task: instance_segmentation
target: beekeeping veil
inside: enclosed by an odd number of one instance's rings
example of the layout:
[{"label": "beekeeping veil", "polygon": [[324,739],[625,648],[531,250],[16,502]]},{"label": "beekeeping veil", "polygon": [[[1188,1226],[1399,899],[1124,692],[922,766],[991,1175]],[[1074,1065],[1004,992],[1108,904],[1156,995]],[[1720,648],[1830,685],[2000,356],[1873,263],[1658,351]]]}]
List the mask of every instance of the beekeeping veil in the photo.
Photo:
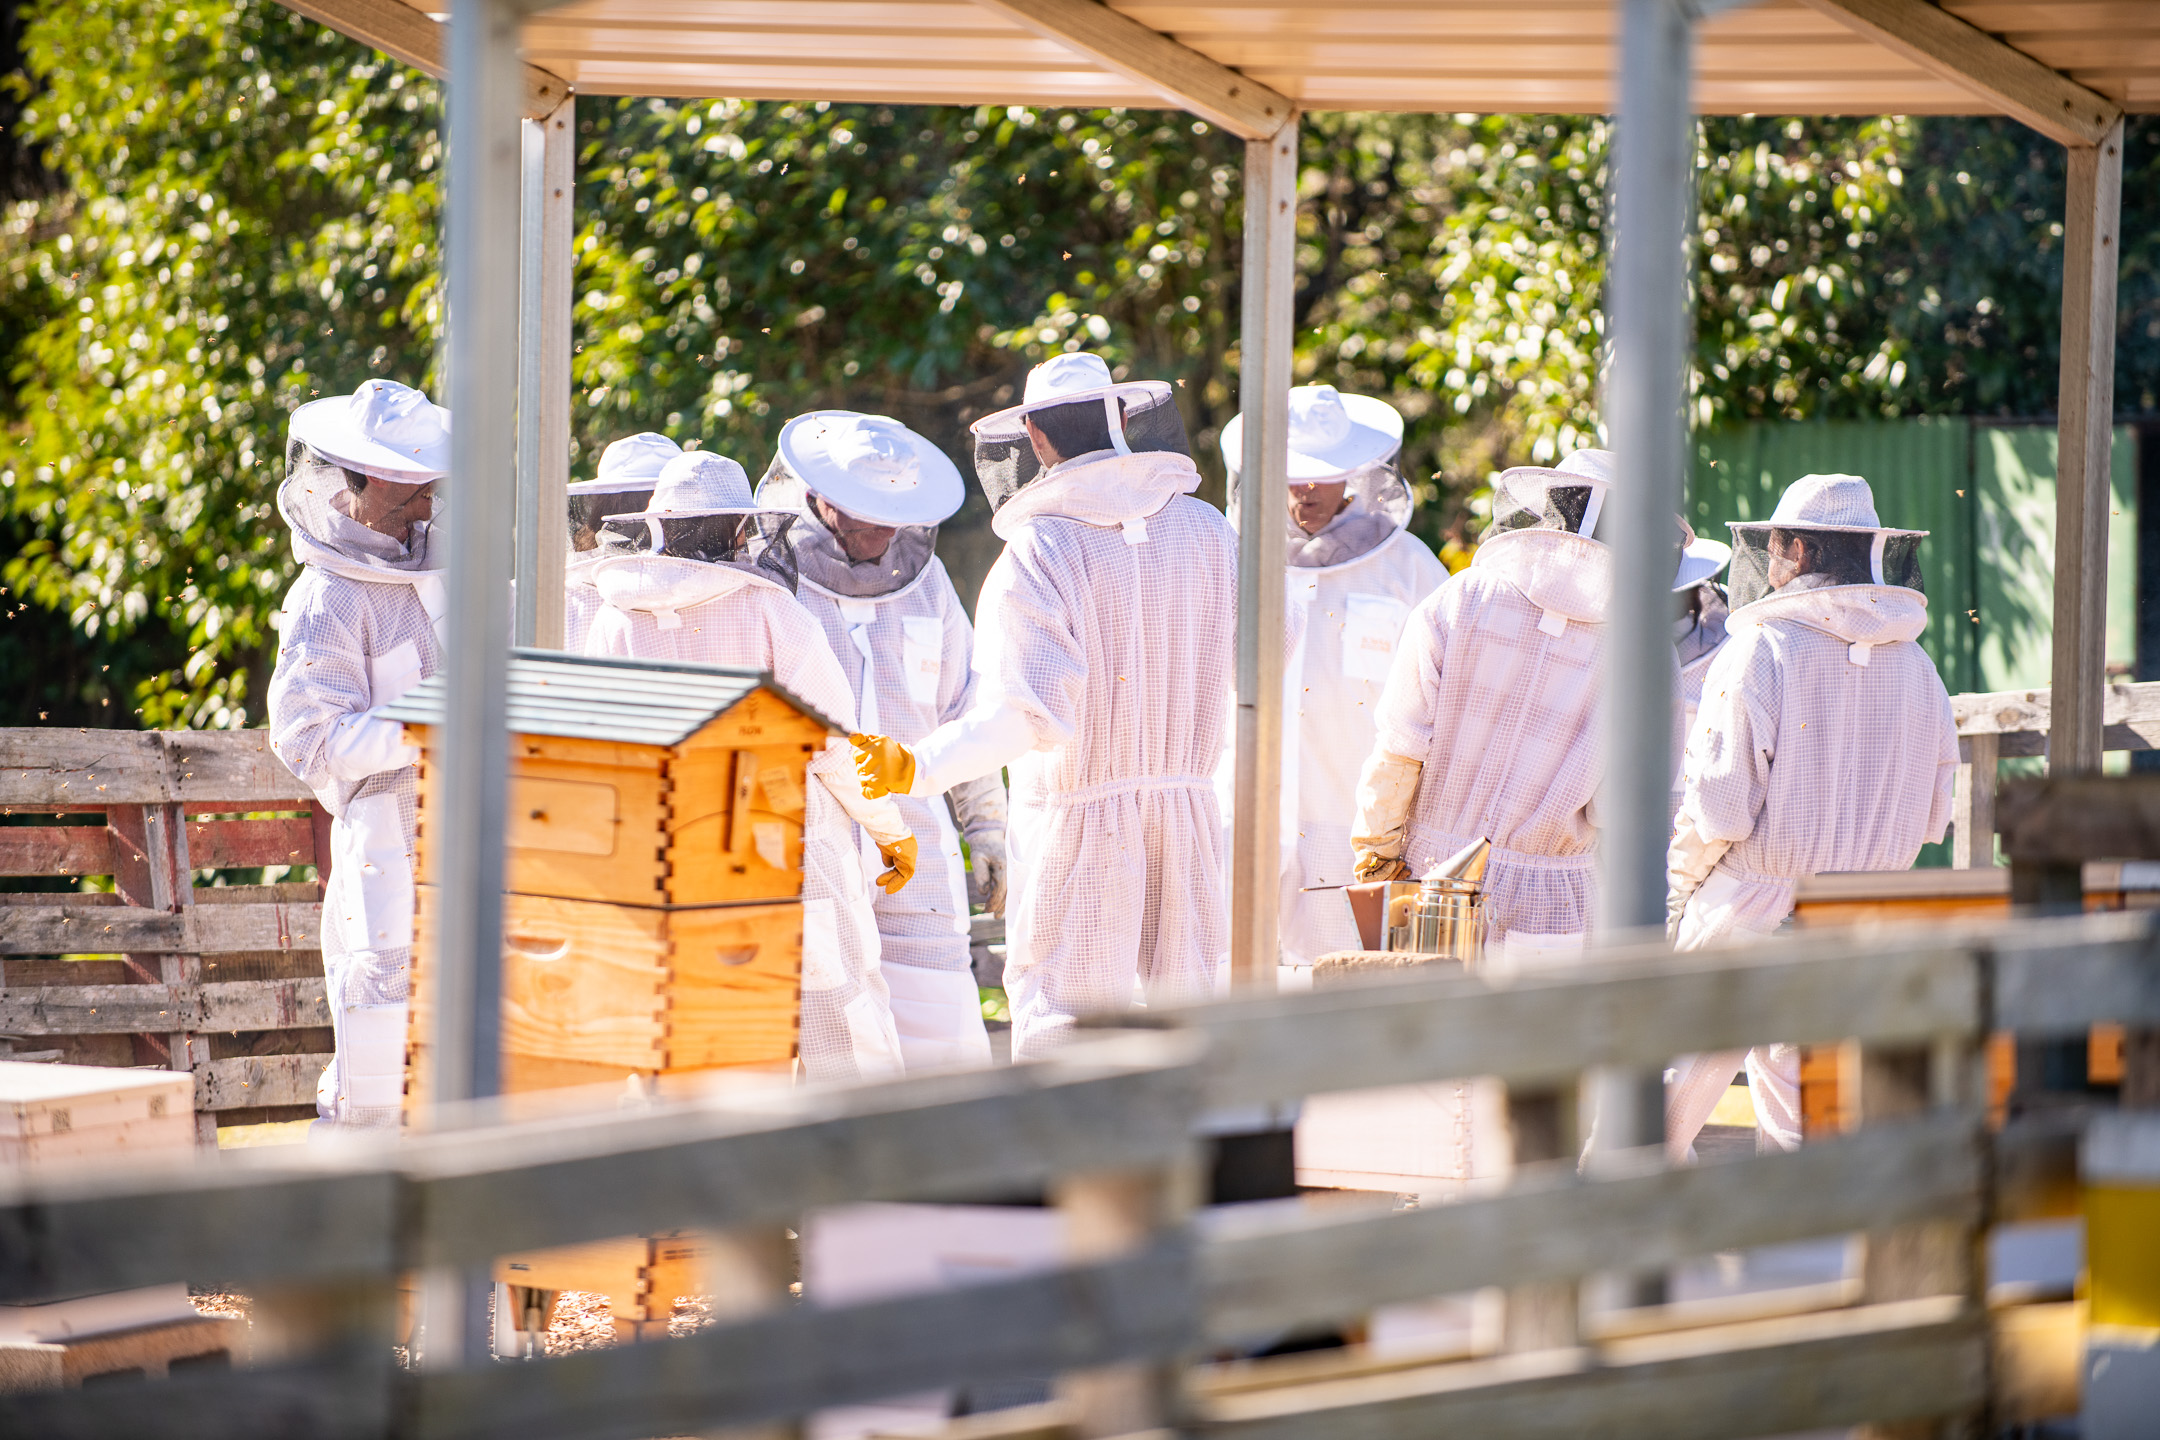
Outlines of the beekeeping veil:
[{"label": "beekeeping veil", "polygon": [[1918,548],[1927,532],[1889,528],[1880,523],[1867,481],[1852,475],[1808,475],[1788,487],[1768,521],[1730,523],[1734,543],[1728,585],[1734,616],[1761,602],[1824,591],[1864,587],[1897,589],[1925,597]]},{"label": "beekeeping veil", "polygon": [[[938,526],[961,506],[965,488],[957,467],[932,443],[891,418],[829,409],[795,417],[783,428],[776,455],[757,489],[757,503],[774,509],[795,511],[801,516],[790,536],[803,579],[817,589],[841,598],[872,599],[903,593],[921,578],[934,552]],[[896,530],[885,554],[874,560],[854,562],[842,541],[818,514],[811,498],[817,497],[849,517]]]},{"label": "beekeeping veil", "polygon": [[[1167,453],[1190,457],[1190,445],[1170,384],[1158,381],[1114,381],[1106,363],[1095,353],[1079,352],[1058,355],[1030,371],[1021,404],[985,417],[973,424],[976,475],[995,512],[1044,472],[1027,429],[1027,417],[1055,408],[1100,405],[1108,444],[1096,447],[1120,455]],[[1093,450],[1063,455],[1068,463]]]},{"label": "beekeeping veil", "polygon": [[758,506],[752,498],[746,474],[737,462],[711,452],[687,452],[666,464],[658,477],[649,508],[606,517],[599,532],[602,557],[594,574],[609,602],[627,608],[649,608],[633,596],[626,597],[624,575],[633,571],[645,589],[694,587],[707,578],[697,567],[723,567],[795,591],[799,574],[789,535],[799,517],[792,513]]},{"label": "beekeeping veil", "polygon": [[674,440],[655,432],[644,432],[616,440],[605,447],[594,479],[568,485],[568,523],[573,552],[592,552],[598,545],[598,533],[607,517],[645,509],[664,466],[684,453]]},{"label": "beekeeping veil", "polygon": [[291,530],[297,559],[361,581],[405,581],[423,587],[423,598],[439,594],[445,563],[443,538],[435,521],[442,503],[437,496],[424,508],[405,543],[353,520],[349,507],[355,485],[380,480],[409,485],[441,481],[447,477],[450,441],[450,412],[430,403],[424,393],[390,380],[370,379],[351,396],[335,396],[303,405],[290,417],[286,472],[276,500]]},{"label": "beekeeping veil", "polygon": [[1553,530],[1591,539],[1597,538],[1606,497],[1616,478],[1617,458],[1611,451],[1588,449],[1576,451],[1554,467],[1528,466],[1507,469],[1493,482],[1492,521],[1485,540],[1521,530]]},{"label": "beekeeping veil", "polygon": [[[1288,483],[1292,486],[1344,481],[1348,504],[1317,534],[1307,534],[1285,508],[1286,564],[1299,568],[1327,568],[1359,559],[1393,537],[1407,524],[1416,501],[1394,462],[1402,438],[1403,418],[1389,403],[1372,397],[1340,394],[1330,385],[1298,386],[1289,392],[1288,419],[1289,442]],[[1220,443],[1230,474],[1229,514],[1235,522],[1244,467],[1242,414],[1225,426]]]}]

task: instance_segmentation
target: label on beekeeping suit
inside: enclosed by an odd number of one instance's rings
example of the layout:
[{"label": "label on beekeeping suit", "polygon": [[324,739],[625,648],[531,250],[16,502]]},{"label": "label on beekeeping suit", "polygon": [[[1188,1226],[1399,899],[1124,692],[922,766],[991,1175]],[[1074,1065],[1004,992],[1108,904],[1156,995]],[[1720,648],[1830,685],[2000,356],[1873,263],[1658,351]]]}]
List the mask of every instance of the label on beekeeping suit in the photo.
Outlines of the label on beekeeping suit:
[{"label": "label on beekeeping suit", "polygon": [[803,901],[802,907],[803,943],[802,970],[803,991],[834,990],[844,985],[847,979],[841,956],[835,901],[828,897]]},{"label": "label on beekeeping suit", "polygon": [[1345,677],[1385,683],[1392,664],[1395,644],[1407,618],[1408,608],[1387,595],[1352,594],[1346,597],[1342,655],[1342,667]]}]

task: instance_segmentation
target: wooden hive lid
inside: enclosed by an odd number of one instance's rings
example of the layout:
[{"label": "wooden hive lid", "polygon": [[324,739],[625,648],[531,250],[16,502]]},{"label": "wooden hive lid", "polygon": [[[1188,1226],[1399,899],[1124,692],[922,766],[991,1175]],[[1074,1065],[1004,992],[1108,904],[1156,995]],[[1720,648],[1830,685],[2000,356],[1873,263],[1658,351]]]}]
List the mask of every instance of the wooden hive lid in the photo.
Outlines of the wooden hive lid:
[{"label": "wooden hive lid", "polygon": [[[509,656],[507,719],[511,732],[658,746],[677,746],[759,690],[768,690],[833,734],[843,734],[845,728],[778,684],[768,672],[691,663],[574,656],[555,651],[517,648]],[[442,724],[446,700],[446,673],[424,680],[382,711],[388,717],[414,726]]]}]

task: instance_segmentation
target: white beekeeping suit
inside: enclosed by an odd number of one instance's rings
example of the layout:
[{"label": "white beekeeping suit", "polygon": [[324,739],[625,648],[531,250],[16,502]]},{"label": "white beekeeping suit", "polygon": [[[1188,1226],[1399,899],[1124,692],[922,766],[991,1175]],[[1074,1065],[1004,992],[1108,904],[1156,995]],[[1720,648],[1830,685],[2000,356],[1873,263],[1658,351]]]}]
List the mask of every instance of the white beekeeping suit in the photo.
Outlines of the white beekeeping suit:
[{"label": "white beekeeping suit", "polygon": [[606,518],[614,514],[644,510],[664,465],[683,453],[674,440],[652,431],[613,440],[602,452],[595,479],[568,485],[568,516],[571,550],[566,560],[564,583],[565,616],[563,650],[582,654],[591,623],[603,604],[592,574],[602,558],[598,533]]},{"label": "white beekeeping suit", "polygon": [[975,422],[977,475],[993,505],[993,530],[1008,543],[985,582],[977,608],[978,699],[971,711],[912,746],[865,735],[858,760],[868,791],[932,796],[1009,764],[1012,781],[1006,983],[1013,1009],[1015,1056],[1038,1055],[1063,1040],[1079,1014],[1122,1009],[1134,1002],[1136,981],[1149,1003],[1208,995],[1227,942],[1219,816],[1212,787],[1230,703],[1236,607],[1236,541],[1221,513],[1190,496],[1198,484],[1169,384],[1114,381],[1099,356],[1070,352],[1031,371],[1022,405]]},{"label": "white beekeeping suit", "polygon": [[1610,551],[1593,537],[1614,472],[1609,451],[1578,451],[1555,469],[1522,467],[1504,472],[1495,484],[1493,528],[1471,563],[1418,608],[1401,642],[1381,703],[1377,740],[1362,774],[1353,844],[1359,877],[1416,876],[1480,838],[1493,842],[1487,877],[1489,942],[1499,954],[1512,941],[1520,949],[1579,950],[1595,907],[1594,802],[1603,771],[1598,691],[1611,579]]},{"label": "white beekeeping suit", "polygon": [[[1715,656],[1727,638],[1726,622],[1730,607],[1727,593],[1714,579],[1730,559],[1731,546],[1700,537],[1683,520],[1683,546],[1673,588],[1676,598],[1674,645],[1680,669],[1682,734],[1691,733],[1700,703],[1703,681]],[[1676,815],[1682,798],[1677,774],[1669,808]]]},{"label": "white beekeeping suit", "polygon": [[[1767,522],[1734,524],[1729,640],[1709,667],[1684,763],[1684,795],[1667,864],[1678,949],[1691,950],[1779,929],[1791,911],[1797,881],[1817,873],[1909,869],[1923,843],[1941,840],[1949,822],[1958,745],[1949,698],[1935,666],[1917,642],[1927,619],[1917,549],[1925,533],[1882,527],[1867,482],[1851,475],[1810,475],[1790,486]],[[1746,1063],[1759,1129],[1767,1142],[1789,1150],[1801,1141],[1797,1047],[1776,1044],[1747,1053]],[[1667,1141],[1675,1156],[1685,1153],[1742,1061],[1738,1051],[1693,1058],[1668,1096]]]},{"label": "white beekeeping suit", "polygon": [[[603,556],[593,575],[605,604],[587,638],[587,654],[710,663],[766,671],[782,687],[844,727],[855,723],[854,697],[815,619],[795,600],[796,567],[788,537],[795,515],[755,507],[742,467],[711,452],[689,452],[670,462],[657,480],[650,510],[613,515],[601,527]],[[838,738],[811,763],[803,835],[804,966],[800,1054],[811,1079],[865,1079],[897,1074],[901,1065],[856,828],[858,822],[893,869],[880,882],[902,881],[913,870],[915,842],[896,806],[865,800],[849,769],[847,745]]]},{"label": "white beekeeping suit", "polygon": [[317,1110],[327,1124],[395,1129],[400,1117],[414,901],[413,848],[417,829],[416,749],[404,741],[402,726],[376,713],[441,667],[446,536],[434,522],[435,484],[448,470],[450,420],[419,391],[385,380],[369,380],[355,393],[302,405],[291,417],[286,476],[277,497],[303,568],[281,608],[279,655],[267,696],[272,748],[333,815],[323,909],[322,952],[337,1053],[317,1084]]},{"label": "white beekeeping suit", "polygon": [[[911,743],[965,712],[973,699],[973,629],[934,548],[938,525],[960,507],[965,491],[958,469],[927,440],[887,417],[820,410],[793,419],[782,429],[776,458],[757,491],[759,504],[800,512],[791,534],[801,578],[796,597],[819,622],[852,685],[860,728]],[[918,844],[917,873],[900,891],[873,897],[886,979],[903,1056],[910,1071],[987,1064],[992,1057],[969,953],[969,881],[959,838],[965,832],[976,870],[993,889],[1002,884],[1006,807],[1002,780],[992,773],[941,796],[896,798]]]},{"label": "white beekeeping suit", "polygon": [[[1286,629],[1297,638],[1285,664],[1282,809],[1286,833],[1280,916],[1281,958],[1285,966],[1308,967],[1323,953],[1357,949],[1360,942],[1340,890],[1313,889],[1351,881],[1350,836],[1360,762],[1373,749],[1379,704],[1399,640],[1413,610],[1448,576],[1429,548],[1405,529],[1416,502],[1392,461],[1401,444],[1403,419],[1387,402],[1316,385],[1293,388],[1289,398],[1289,488],[1286,527]],[[1221,441],[1234,497],[1242,478],[1242,415],[1226,425]]]}]

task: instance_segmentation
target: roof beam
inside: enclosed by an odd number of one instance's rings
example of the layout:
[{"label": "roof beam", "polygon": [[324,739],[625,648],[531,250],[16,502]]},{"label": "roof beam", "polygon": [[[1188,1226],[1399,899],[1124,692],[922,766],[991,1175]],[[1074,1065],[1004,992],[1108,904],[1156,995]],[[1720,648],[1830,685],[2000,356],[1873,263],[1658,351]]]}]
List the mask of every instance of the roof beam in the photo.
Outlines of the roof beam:
[{"label": "roof beam", "polygon": [[1247,140],[1271,137],[1295,112],[1297,107],[1289,98],[1095,0],[978,0],[979,4],[1163,94],[1177,106]]},{"label": "roof beam", "polygon": [[[287,9],[328,26],[399,61],[441,80],[447,77],[448,26],[401,0],[280,0]],[[559,77],[528,64],[524,68],[524,114],[536,120],[553,112],[570,93],[571,86]]]},{"label": "roof beam", "polygon": [[1927,0],[1802,0],[1807,5],[1990,102],[1999,111],[2068,146],[2090,147],[2099,144],[2123,112],[2119,105]]}]

